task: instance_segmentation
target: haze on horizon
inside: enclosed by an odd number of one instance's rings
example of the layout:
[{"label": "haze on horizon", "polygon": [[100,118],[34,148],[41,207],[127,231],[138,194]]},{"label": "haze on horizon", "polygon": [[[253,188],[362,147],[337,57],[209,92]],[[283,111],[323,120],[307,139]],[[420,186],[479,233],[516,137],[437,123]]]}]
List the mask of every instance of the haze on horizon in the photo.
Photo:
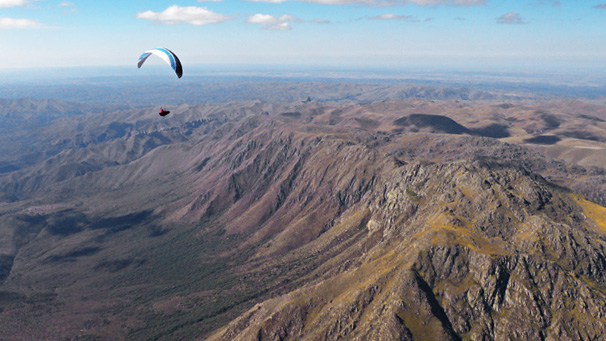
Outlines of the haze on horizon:
[{"label": "haze on horizon", "polygon": [[0,0],[0,44],[9,52],[0,55],[0,72],[28,68],[60,68],[106,66],[132,66],[142,51],[157,46],[171,47],[186,65],[212,65],[227,64],[254,65],[302,65],[308,67],[334,65],[356,68],[403,68],[420,66],[459,69],[490,70],[514,68],[523,71],[546,70],[563,70],[605,74],[606,46],[606,1],[602,0],[527,0],[518,2],[489,0],[315,0],[195,1],[95,2],[54,0]]}]

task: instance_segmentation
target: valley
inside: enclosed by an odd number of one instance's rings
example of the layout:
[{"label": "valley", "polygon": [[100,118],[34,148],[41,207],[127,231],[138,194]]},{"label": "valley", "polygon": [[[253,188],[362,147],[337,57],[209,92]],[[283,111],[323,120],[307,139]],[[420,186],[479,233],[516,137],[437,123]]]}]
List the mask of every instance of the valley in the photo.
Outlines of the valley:
[{"label": "valley", "polygon": [[10,339],[282,339],[601,339],[606,329],[606,222],[606,105],[589,99],[543,100],[485,92],[430,89],[384,98],[358,86],[338,85],[360,94],[352,99],[298,96],[284,101],[246,100],[170,105],[171,115],[161,119],[155,107],[69,102],[41,99],[3,99],[0,103],[0,196],[0,327]]}]

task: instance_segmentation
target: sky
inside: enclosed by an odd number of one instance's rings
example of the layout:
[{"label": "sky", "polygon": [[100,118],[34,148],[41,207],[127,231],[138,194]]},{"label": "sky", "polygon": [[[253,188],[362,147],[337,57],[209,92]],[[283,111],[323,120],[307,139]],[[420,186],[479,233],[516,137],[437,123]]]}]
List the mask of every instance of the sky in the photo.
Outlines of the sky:
[{"label": "sky", "polygon": [[215,1],[183,0],[66,1],[62,0],[0,0],[0,70],[16,70],[26,68],[59,68],[101,66],[134,66],[141,52],[156,47],[168,47],[179,56],[184,65],[270,65],[337,66],[357,68],[394,68],[415,66],[490,69],[508,66],[517,66],[530,69],[548,66],[558,68],[603,70],[606,63],[606,0],[353,0],[219,0]]}]

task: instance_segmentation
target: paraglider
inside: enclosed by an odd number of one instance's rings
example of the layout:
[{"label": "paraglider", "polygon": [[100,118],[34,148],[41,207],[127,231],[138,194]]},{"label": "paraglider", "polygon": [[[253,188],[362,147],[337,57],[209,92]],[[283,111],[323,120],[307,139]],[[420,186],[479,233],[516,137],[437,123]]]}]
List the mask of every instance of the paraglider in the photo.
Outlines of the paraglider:
[{"label": "paraglider", "polygon": [[137,65],[139,69],[152,54],[157,56],[163,60],[168,64],[169,64],[176,74],[178,78],[182,77],[183,72],[181,63],[179,59],[173,52],[166,48],[156,48],[146,51],[140,56]]},{"label": "paraglider", "polygon": [[[182,77],[183,72],[181,63],[178,57],[170,50],[166,48],[156,48],[146,51],[140,56],[137,65],[140,69],[147,59],[152,55],[158,56],[160,58],[168,64],[169,64],[179,79]],[[160,108],[159,115],[163,117],[171,113],[170,111]]]},{"label": "paraglider", "polygon": [[163,117],[164,116],[168,115],[170,112],[171,111],[167,111],[162,108],[160,108],[160,110],[159,115]]}]

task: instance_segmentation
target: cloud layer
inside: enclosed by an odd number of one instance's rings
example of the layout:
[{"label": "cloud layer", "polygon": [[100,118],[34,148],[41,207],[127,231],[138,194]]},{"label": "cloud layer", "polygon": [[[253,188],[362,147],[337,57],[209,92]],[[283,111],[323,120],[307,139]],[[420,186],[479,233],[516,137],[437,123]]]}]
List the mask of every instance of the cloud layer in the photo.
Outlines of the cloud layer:
[{"label": "cloud layer", "polygon": [[414,20],[416,19],[412,16],[404,15],[398,15],[390,13],[386,13],[388,14],[383,14],[368,18],[371,20]]},{"label": "cloud layer", "polygon": [[286,0],[247,0],[245,1],[254,2],[258,2],[275,3],[282,3],[288,1]]},{"label": "cloud layer", "polygon": [[486,0],[404,0],[408,3],[413,3],[420,6],[437,5],[463,6],[471,6],[482,5],[486,4]]},{"label": "cloud layer", "polygon": [[13,29],[28,28],[32,28],[38,26],[38,22],[26,19],[1,18],[0,18],[0,29]]},{"label": "cloud layer", "polygon": [[186,7],[182,7],[175,5],[173,5],[161,12],[146,11],[137,13],[135,18],[154,21],[156,23],[169,25],[180,24],[203,25],[223,22],[230,19],[229,17],[212,12],[205,8],[192,6]]},{"label": "cloud layer", "polygon": [[496,19],[497,23],[502,24],[526,24],[527,22],[521,17],[519,13],[517,13],[509,12],[497,18]]},{"label": "cloud layer", "polygon": [[0,8],[8,8],[24,6],[28,3],[27,2],[26,0],[0,0]]},{"label": "cloud layer", "polygon": [[412,4],[420,6],[437,6],[441,5],[456,6],[462,6],[466,7],[486,4],[486,0],[302,0],[300,1],[330,5],[337,5],[358,4],[372,6],[388,6]]},{"label": "cloud layer", "polygon": [[275,17],[271,15],[265,14],[255,14],[248,17],[246,21],[247,23],[258,24],[263,25],[265,29],[274,30],[291,30],[290,22],[300,21],[294,17],[290,15],[283,15],[279,17]]}]

